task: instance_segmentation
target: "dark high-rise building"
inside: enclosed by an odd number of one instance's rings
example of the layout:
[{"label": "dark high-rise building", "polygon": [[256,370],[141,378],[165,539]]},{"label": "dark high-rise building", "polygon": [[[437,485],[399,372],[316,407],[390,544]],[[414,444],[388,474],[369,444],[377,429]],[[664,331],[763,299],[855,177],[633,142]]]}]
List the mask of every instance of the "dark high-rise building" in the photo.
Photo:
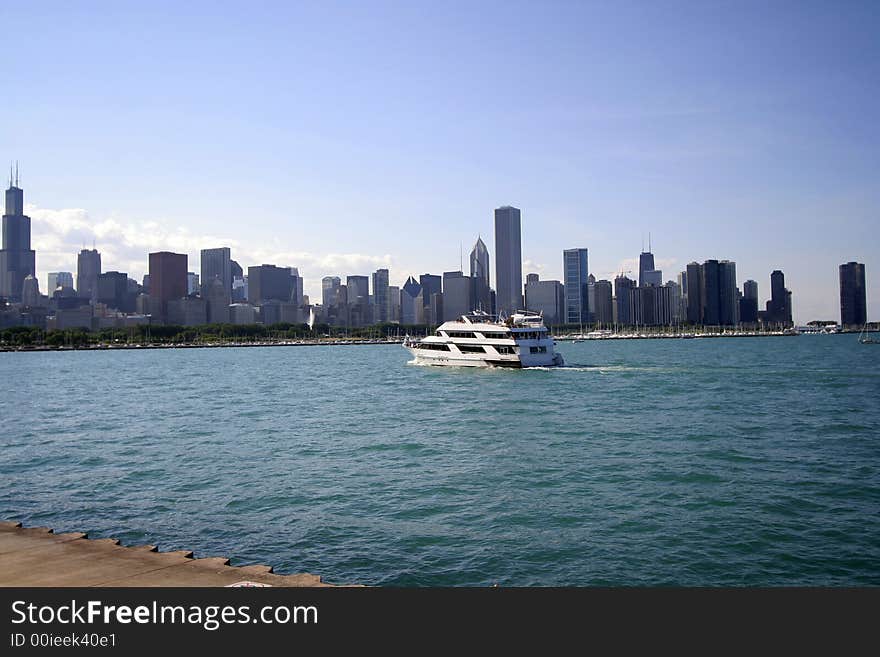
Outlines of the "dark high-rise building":
[{"label": "dark high-rise building", "polygon": [[[440,275],[422,274],[419,279],[419,283],[423,301],[423,307],[429,307],[432,297],[436,294],[442,294],[442,278]],[[438,318],[435,318],[434,323],[439,324]]]},{"label": "dark high-rise building", "polygon": [[774,270],[771,274],[771,297],[766,304],[766,311],[764,317],[764,321],[769,324],[774,325],[790,326],[792,323],[791,292],[785,288],[785,280],[783,272],[779,270]]},{"label": "dark high-rise building", "polygon": [[646,277],[646,273],[655,271],[655,267],[654,256],[649,247],[649,251],[640,253],[639,262],[639,271],[638,286],[644,286],[650,283],[659,285],[659,283],[655,283],[655,277],[652,276],[650,281]]},{"label": "dark high-rise building", "polygon": [[701,266],[701,298],[702,314],[701,323],[706,326],[718,326],[721,322],[720,297],[720,285],[719,262],[716,260],[707,260]]},{"label": "dark high-rise building", "polygon": [[422,301],[423,287],[411,276],[408,278],[400,292],[400,312],[401,316],[400,323],[404,325],[410,325],[421,324],[424,320],[424,305]]},{"label": "dark high-rise building", "polygon": [[598,325],[607,327],[613,324],[613,304],[612,299],[613,295],[612,284],[609,280],[600,279],[595,282],[594,289],[595,308],[594,313],[595,320]]},{"label": "dark high-rise building", "polygon": [[563,273],[565,301],[565,324],[588,324],[590,319],[589,296],[588,250],[584,248],[563,250]]},{"label": "dark high-rise building", "polygon": [[740,318],[740,322],[744,324],[753,324],[758,322],[758,285],[756,281],[750,279],[743,282],[743,297],[739,300]]},{"label": "dark high-rise building", "polygon": [[235,261],[231,259],[231,270],[233,281],[238,278],[243,278],[244,275],[242,267]]},{"label": "dark high-rise building", "polygon": [[6,191],[5,200],[5,213],[2,218],[2,249],[0,249],[0,297],[4,297],[12,301],[21,301],[24,281],[29,276],[35,276],[35,251],[31,249],[31,219],[23,213],[23,191],[19,186],[17,165],[15,175],[10,171],[9,187]]},{"label": "dark high-rise building", "polygon": [[79,254],[77,260],[77,285],[76,285],[78,296],[82,298],[88,298],[93,304],[97,299],[98,291],[97,287],[98,283],[98,279],[102,271],[101,258],[100,253],[95,249],[89,250],[84,248]]},{"label": "dark high-rise building", "polygon": [[865,264],[856,262],[849,262],[839,266],[840,301],[841,325],[845,327],[859,327],[865,325],[867,321]]},{"label": "dark high-rise building", "polygon": [[698,325],[702,323],[703,315],[703,291],[702,266],[696,262],[692,262],[687,265],[684,280],[687,289],[682,292],[687,297],[686,316],[686,321],[693,325]]},{"label": "dark high-rise building", "polygon": [[285,302],[290,302],[294,289],[295,281],[290,267],[281,267],[266,264],[259,266],[252,266],[248,268],[248,302],[256,306],[261,305],[263,301],[275,300]]},{"label": "dark high-rise building", "polygon": [[470,254],[470,276],[473,278],[479,278],[483,280],[487,288],[490,286],[490,279],[489,270],[490,262],[488,249],[480,237],[479,236]]},{"label": "dark high-rise building", "polygon": [[470,275],[472,288],[471,293],[472,310],[481,310],[488,313],[492,312],[489,266],[490,262],[488,249],[479,237],[470,254]]},{"label": "dark high-rise building", "polygon": [[98,275],[96,298],[99,303],[105,304],[109,307],[124,312],[135,312],[135,294],[130,293],[128,277],[126,273],[111,271]]},{"label": "dark high-rise building", "polygon": [[152,306],[164,321],[168,315],[168,301],[180,299],[187,295],[187,278],[188,256],[184,254],[178,254],[170,252],[155,252],[149,254],[149,294]]},{"label": "dark high-rise building", "polygon": [[230,248],[226,247],[202,249],[200,256],[200,279],[202,296],[207,297],[207,292],[214,278],[220,280],[231,301],[233,278],[233,271]]},{"label": "dark high-rise building", "polygon": [[389,321],[389,269],[378,269],[372,276],[372,282],[376,322],[384,323]]},{"label": "dark high-rise building", "polygon": [[632,291],[636,286],[634,281],[623,275],[615,278],[614,284],[617,310],[617,322],[621,325],[630,325],[634,323],[633,311],[632,307],[633,299]]},{"label": "dark high-rise building", "polygon": [[356,275],[347,277],[346,283],[348,299],[348,309],[351,326],[362,326],[371,324],[373,322],[372,309],[370,305],[369,284],[369,277]]},{"label": "dark high-rise building", "polygon": [[350,306],[357,303],[369,303],[369,278],[365,276],[352,275],[347,277],[346,285],[348,290],[348,302]]},{"label": "dark high-rise building", "polygon": [[496,309],[498,313],[509,315],[522,308],[523,304],[522,290],[523,286],[521,242],[521,211],[508,205],[495,209],[496,290]]},{"label": "dark high-rise building", "polygon": [[470,276],[465,276],[461,271],[443,272],[443,321],[450,321],[458,320],[462,315],[469,314],[473,309],[472,298],[473,282]]},{"label": "dark high-rise building", "polygon": [[726,326],[734,326],[738,323],[739,307],[737,292],[738,290],[736,278],[736,265],[733,261],[723,260],[718,263],[719,283],[719,324]]}]

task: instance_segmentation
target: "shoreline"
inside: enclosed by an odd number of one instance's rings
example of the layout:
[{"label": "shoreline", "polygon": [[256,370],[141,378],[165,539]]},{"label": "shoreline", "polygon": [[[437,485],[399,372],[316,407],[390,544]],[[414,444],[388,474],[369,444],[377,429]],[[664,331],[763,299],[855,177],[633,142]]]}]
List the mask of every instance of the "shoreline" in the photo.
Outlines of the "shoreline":
[{"label": "shoreline", "polygon": [[[322,346],[402,345],[405,338],[370,339],[343,339],[334,338],[315,340],[293,340],[241,342],[237,341],[202,343],[100,343],[85,345],[0,345],[0,353],[12,352],[98,351],[125,350],[237,348],[246,347],[289,347]],[[814,333],[778,332],[738,332],[722,333],[656,334],[625,333],[621,334],[572,336],[574,335],[552,336],[555,341],[576,343],[590,341],[619,340],[646,340],[669,339],[687,340],[696,339],[795,337]],[[858,335],[857,331],[840,331],[832,334],[814,334],[816,335]]]},{"label": "shoreline", "polygon": [[191,550],[159,551],[156,545],[124,546],[115,538],[90,539],[84,532],[56,533],[49,527],[24,527],[18,521],[0,521],[0,551],[3,555],[0,565],[0,587],[153,587],[157,586],[192,587],[334,587],[319,576],[310,573],[276,574],[273,567],[265,565],[232,566],[227,557],[211,556],[196,558]]}]

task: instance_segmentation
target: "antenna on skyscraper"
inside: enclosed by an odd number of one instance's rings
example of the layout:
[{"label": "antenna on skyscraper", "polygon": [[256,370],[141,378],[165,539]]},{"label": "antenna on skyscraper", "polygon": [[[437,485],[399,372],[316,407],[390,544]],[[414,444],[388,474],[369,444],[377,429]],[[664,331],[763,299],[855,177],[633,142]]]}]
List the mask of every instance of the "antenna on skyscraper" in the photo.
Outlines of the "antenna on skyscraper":
[{"label": "antenna on skyscraper", "polygon": [[9,186],[12,187],[13,185],[13,180],[14,182],[13,173],[13,163],[14,162],[10,161],[10,167]]},{"label": "antenna on skyscraper", "polygon": [[463,244],[460,240],[460,271],[464,272],[463,265]]},{"label": "antenna on skyscraper", "polygon": [[15,170],[15,187],[19,188],[19,163],[16,159]]},{"label": "antenna on skyscraper", "polygon": [[649,253],[652,252],[651,249],[651,234],[649,230],[648,241],[648,251]]}]

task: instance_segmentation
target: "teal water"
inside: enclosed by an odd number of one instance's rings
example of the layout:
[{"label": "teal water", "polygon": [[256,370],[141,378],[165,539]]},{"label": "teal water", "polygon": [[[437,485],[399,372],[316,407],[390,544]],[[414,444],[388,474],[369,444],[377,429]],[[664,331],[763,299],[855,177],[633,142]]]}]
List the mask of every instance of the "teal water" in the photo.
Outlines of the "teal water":
[{"label": "teal water", "polygon": [[229,555],[235,564],[268,563],[281,572],[314,572],[331,582],[388,585],[880,585],[880,347],[858,345],[854,335],[783,338],[613,341],[559,344],[570,367],[551,371],[465,370],[411,366],[400,346],[251,348],[0,354],[0,518],[119,538],[126,544],[158,543],[161,549],[193,549],[197,556]]}]

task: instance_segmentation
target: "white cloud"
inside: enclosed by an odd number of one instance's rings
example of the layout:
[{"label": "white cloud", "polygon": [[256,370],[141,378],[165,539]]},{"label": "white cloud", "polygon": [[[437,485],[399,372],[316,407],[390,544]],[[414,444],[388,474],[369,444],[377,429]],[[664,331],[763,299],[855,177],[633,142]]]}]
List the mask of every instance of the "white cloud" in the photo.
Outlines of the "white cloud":
[{"label": "white cloud", "polygon": [[[37,251],[37,269],[42,289],[46,284],[46,274],[51,271],[69,271],[76,275],[77,255],[82,248],[96,248],[101,252],[103,271],[119,270],[140,281],[148,269],[148,253],[164,250],[188,254],[190,271],[199,271],[200,249],[219,245],[230,246],[234,259],[246,270],[248,266],[263,264],[298,267],[304,282],[305,293],[320,299],[321,278],[328,275],[368,274],[382,267],[391,269],[394,265],[392,256],[351,253],[318,254],[289,251],[248,244],[227,237],[211,235],[197,235],[182,227],[172,227],[158,220],[134,222],[113,218],[94,220],[86,210],[76,208],[55,210],[28,205],[26,211],[32,219],[32,247]],[[394,279],[406,280],[402,269]]]},{"label": "white cloud", "polygon": [[525,258],[522,263],[522,271],[524,276],[530,273],[538,273],[542,278],[547,268],[546,265],[538,263],[528,258]]}]

